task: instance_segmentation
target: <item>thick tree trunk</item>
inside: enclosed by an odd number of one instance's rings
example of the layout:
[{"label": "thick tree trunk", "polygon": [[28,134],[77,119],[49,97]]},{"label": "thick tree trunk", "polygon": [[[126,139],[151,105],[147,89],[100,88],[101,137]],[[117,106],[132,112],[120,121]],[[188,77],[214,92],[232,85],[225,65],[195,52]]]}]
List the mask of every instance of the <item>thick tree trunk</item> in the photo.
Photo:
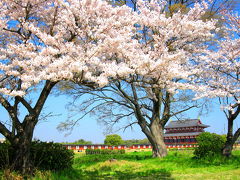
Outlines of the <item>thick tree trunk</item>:
[{"label": "thick tree trunk", "polygon": [[152,147],[153,157],[160,157],[158,158],[165,157],[167,154],[167,150],[166,146],[164,142],[164,134],[162,126],[160,126],[160,125],[156,123],[155,125],[154,122],[151,126],[152,141],[149,142],[152,142]]},{"label": "thick tree trunk", "polygon": [[166,146],[163,140],[159,138],[153,138],[152,147],[152,153],[153,157],[157,157],[161,158],[166,156],[167,155],[167,151]]},{"label": "thick tree trunk", "polygon": [[31,144],[33,135],[33,132],[35,125],[34,121],[31,121],[25,125],[25,129],[23,133],[24,134],[19,135],[19,137],[14,140],[16,141],[11,142],[11,144],[13,148],[13,160],[10,166],[11,169],[15,171],[17,171],[24,175],[29,175],[33,174],[33,167],[34,169],[30,155]]},{"label": "thick tree trunk", "polygon": [[131,84],[133,96],[133,99],[128,97],[125,92],[123,92],[120,88],[120,92],[132,102],[134,106],[134,112],[142,131],[147,137],[151,144],[152,145],[153,157],[157,157],[161,158],[167,155],[167,151],[166,146],[164,142],[163,130],[166,123],[170,116],[170,97],[171,97],[169,93],[166,93],[165,105],[163,115],[164,119],[160,119],[160,115],[162,99],[163,94],[162,93],[159,88],[152,88],[152,92],[153,92],[155,96],[156,97],[152,99],[153,105],[152,109],[149,111],[152,111],[152,117],[147,117],[150,122],[149,124],[145,117],[145,116],[142,111],[141,105],[138,104],[138,97],[136,87],[132,84]]},{"label": "thick tree trunk", "polygon": [[24,138],[23,142],[19,142],[18,144],[14,144],[12,145],[14,152],[13,157],[13,161],[10,167],[11,167],[12,170],[17,171],[25,175],[34,173],[33,172],[33,168],[32,163],[30,157],[30,146],[31,140],[29,140],[26,138]]},{"label": "thick tree trunk", "polygon": [[146,135],[152,146],[152,156],[155,157],[161,158],[166,156],[167,154],[167,150],[166,146],[164,142],[163,132],[163,128],[158,124],[157,123],[153,123],[150,128],[150,131],[142,128],[143,133]]}]

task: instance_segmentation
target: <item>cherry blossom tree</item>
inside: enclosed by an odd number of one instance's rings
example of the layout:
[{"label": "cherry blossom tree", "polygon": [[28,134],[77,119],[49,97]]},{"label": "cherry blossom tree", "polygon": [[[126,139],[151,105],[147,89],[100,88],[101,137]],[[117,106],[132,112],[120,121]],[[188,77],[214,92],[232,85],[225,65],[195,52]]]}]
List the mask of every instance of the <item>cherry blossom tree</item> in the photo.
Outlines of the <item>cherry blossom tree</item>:
[{"label": "cherry blossom tree", "polygon": [[[231,103],[228,101],[228,112],[224,111],[228,121],[228,127],[227,140],[225,144],[225,146],[223,150],[223,155],[228,156],[230,156],[233,148],[233,145],[236,141],[240,135],[240,128],[238,128],[233,134],[233,124],[234,120],[236,120],[240,113],[240,49],[239,51],[240,43],[240,16],[237,14],[227,14],[227,17],[229,21],[230,25],[230,30],[232,30],[233,34],[232,33],[231,39],[225,39],[226,43],[223,43],[222,48],[223,46],[222,54],[224,58],[227,63],[226,69],[222,72],[224,76],[228,75],[228,79],[226,79],[226,83],[227,82],[231,81],[229,85],[235,88],[235,91],[230,91],[231,95],[230,97],[233,99]],[[226,61],[227,57],[229,59]]]},{"label": "cherry blossom tree", "polygon": [[[164,126],[170,118],[185,111],[190,109],[196,106],[186,106],[181,109],[173,111],[171,105],[174,101],[175,94],[179,91],[190,89],[194,90],[202,88],[187,82],[192,81],[192,77],[201,72],[192,62],[194,59],[205,58],[203,52],[208,48],[207,43],[213,36],[212,32],[214,32],[216,28],[214,19],[205,22],[201,20],[208,7],[207,2],[197,3],[185,13],[179,11],[169,16],[162,10],[165,6],[165,1],[152,1],[149,3],[145,1],[138,1],[137,12],[138,10],[138,29],[136,37],[141,45],[141,50],[147,58],[140,61],[136,58],[131,65],[135,70],[135,74],[130,76],[122,82],[116,82],[113,86],[113,91],[126,100],[123,106],[128,105],[132,109],[136,119],[141,128],[142,132],[147,136],[153,147],[153,157],[162,157],[166,156],[167,152],[163,139],[163,134]],[[124,81],[129,84],[129,89],[123,89]],[[147,103],[146,97],[150,98]]]},{"label": "cherry blossom tree", "polygon": [[[153,147],[153,157],[163,157],[167,155],[167,151],[163,139],[163,135],[164,127],[169,119],[196,106],[195,104],[190,105],[186,103],[183,107],[178,105],[179,109],[174,109],[172,105],[178,99],[184,98],[180,96],[176,96],[177,90],[182,91],[189,89],[195,90],[200,87],[187,82],[192,81],[192,77],[200,72],[191,61],[198,59],[206,54],[201,53],[208,49],[207,42],[213,38],[212,32],[216,28],[214,19],[205,22],[201,19],[208,7],[208,3],[196,4],[185,13],[179,11],[170,16],[163,11],[167,1],[138,1],[136,5],[136,10],[137,14],[134,14],[135,25],[136,29],[133,39],[137,40],[137,44],[133,47],[137,50],[135,54],[129,51],[121,58],[126,66],[129,76],[122,76],[119,72],[116,80],[113,79],[110,84],[102,89],[90,92],[94,97],[83,104],[83,110],[87,112],[92,112],[93,108],[98,112],[102,104],[102,115],[101,121],[110,116],[111,123],[119,122],[122,119],[128,117],[134,117],[134,120],[128,126],[137,123],[140,127],[143,133],[147,136]],[[70,92],[80,96],[90,91],[82,86],[78,89],[74,89]],[[99,101],[94,108],[92,103]],[[117,107],[121,109],[120,112],[115,112]],[[69,121],[70,125],[74,125],[76,122]],[[115,72],[117,68],[112,67]],[[61,126],[65,127],[66,123]]]},{"label": "cherry blossom tree", "polygon": [[[209,4],[204,1],[197,3],[187,11],[179,11],[175,12],[170,15],[164,12],[166,1],[138,1],[134,6],[136,13],[130,18],[133,23],[135,28],[129,27],[132,39],[127,40],[123,38],[123,42],[129,43],[113,47],[117,48],[122,48],[120,52],[114,53],[119,57],[102,65],[98,66],[100,75],[97,79],[103,86],[107,84],[110,77],[118,80],[114,82],[113,86],[119,95],[132,104],[134,114],[143,131],[153,145],[153,156],[161,157],[166,155],[166,149],[163,142],[163,128],[170,116],[170,102],[177,90],[184,90],[189,89],[202,93],[197,94],[198,97],[215,96],[226,96],[230,91],[224,90],[225,83],[220,80],[220,76],[214,76],[216,68],[211,65],[211,61],[216,62],[214,66],[223,67],[218,58],[225,56],[222,50],[227,40],[223,41],[212,41],[216,44],[219,43],[221,47],[215,49],[211,51],[210,41],[214,40],[214,33],[218,32],[215,20],[202,21],[203,17],[206,13]],[[143,106],[139,105],[137,89],[141,89],[151,100],[150,109],[151,109],[150,124],[145,119],[146,113],[140,111]],[[123,83],[128,83],[131,90],[131,96],[123,91],[122,86]],[[161,108],[160,105],[162,101],[166,106],[163,112],[164,116],[160,117]],[[88,74],[85,76],[92,81],[95,77]],[[221,88],[213,88],[217,82],[220,84]],[[99,58],[93,60],[93,64],[98,64]],[[99,59],[105,59],[106,55]],[[162,92],[166,93],[163,98]],[[80,51],[73,51],[77,54]]]},{"label": "cherry blossom tree", "polygon": [[240,71],[240,49],[239,51],[240,43],[240,30],[240,19],[238,13],[224,11],[223,14],[226,22],[225,33],[224,38],[216,41],[217,47],[207,52],[208,56],[201,61],[200,65],[200,69],[202,69],[202,72],[200,76],[199,82],[203,82],[206,86],[197,94],[197,98],[204,97],[213,98],[218,97],[221,105],[221,109],[222,109],[227,119],[228,123],[227,140],[223,149],[223,155],[230,156],[233,148],[233,145],[239,136],[240,135],[240,131],[239,127],[234,133],[233,130],[233,124],[236,120],[239,115],[240,111]]},{"label": "cherry blossom tree", "polygon": [[[1,88],[0,102],[9,115],[10,119],[10,125],[6,124],[2,120],[0,124],[0,131],[11,144],[14,150],[13,160],[10,164],[10,168],[21,171],[24,174],[29,172],[32,167],[30,160],[30,145],[33,134],[34,127],[35,127],[43,107],[49,94],[56,82],[46,81],[41,87],[39,96],[34,104],[30,103],[31,99],[23,94],[31,94],[30,84],[28,81],[34,81],[34,73],[31,78],[31,66],[25,62],[30,62],[29,56],[31,49],[35,48],[34,41],[36,44],[36,53],[38,50],[39,41],[34,40],[34,35],[29,31],[24,28],[24,23],[34,21],[30,18],[36,17],[36,10],[42,11],[47,2],[43,1],[36,1],[36,3],[30,2],[4,1],[0,2],[1,11],[0,20],[1,20],[0,27],[1,47],[0,51],[1,59],[1,76],[0,74],[1,82]],[[29,113],[21,120],[20,106],[23,106]],[[24,74],[27,77],[24,79]]]},{"label": "cherry blossom tree", "polygon": [[[114,60],[119,59],[128,51],[130,53],[134,46],[130,46],[129,43],[133,44],[132,36],[135,28],[132,19],[126,17],[131,17],[131,9],[125,6],[114,8],[106,2],[98,0],[71,0],[67,1],[63,0],[2,0],[0,3],[0,43],[0,102],[2,106],[8,112],[10,119],[10,125],[0,122],[0,133],[4,135],[14,149],[14,156],[9,168],[15,169],[25,174],[31,173],[33,169],[30,157],[30,146],[35,126],[38,122],[44,105],[51,91],[55,84],[62,80],[69,80],[73,82],[90,86],[102,86],[108,83],[108,77],[114,77],[120,72],[129,73],[123,64]],[[39,95],[33,97],[35,87],[38,88]],[[113,66],[116,69],[118,62],[121,66],[115,71],[109,67]],[[22,113],[24,107],[28,113]]]}]

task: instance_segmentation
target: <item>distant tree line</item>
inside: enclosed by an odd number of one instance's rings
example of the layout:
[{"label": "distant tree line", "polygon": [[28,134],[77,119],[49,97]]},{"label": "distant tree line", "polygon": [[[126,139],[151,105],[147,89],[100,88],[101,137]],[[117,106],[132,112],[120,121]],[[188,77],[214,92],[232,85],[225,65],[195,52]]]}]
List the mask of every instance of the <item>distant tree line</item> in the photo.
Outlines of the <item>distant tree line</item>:
[{"label": "distant tree line", "polygon": [[[116,134],[110,134],[112,135],[107,135],[104,141],[104,144],[112,146],[123,145],[123,144],[127,146],[129,146],[137,144],[150,144],[149,140],[147,138],[141,139],[137,139],[123,140],[122,137]],[[85,145],[88,144],[88,145],[95,144],[91,142],[93,141],[89,141],[82,139],[78,139],[80,140],[77,140],[73,142],[63,142],[60,144],[70,144],[74,145],[81,144]]]},{"label": "distant tree line", "polygon": [[89,144],[87,145],[91,144],[89,145],[93,144],[92,141],[87,141],[83,139],[78,139],[80,140],[77,140],[73,142],[64,142],[60,144],[74,144],[72,145],[77,144],[84,144],[82,145]]},{"label": "distant tree line", "polygon": [[138,139],[124,140],[124,144],[128,146],[134,145],[137,144],[150,144],[149,140],[146,138],[142,139]]}]

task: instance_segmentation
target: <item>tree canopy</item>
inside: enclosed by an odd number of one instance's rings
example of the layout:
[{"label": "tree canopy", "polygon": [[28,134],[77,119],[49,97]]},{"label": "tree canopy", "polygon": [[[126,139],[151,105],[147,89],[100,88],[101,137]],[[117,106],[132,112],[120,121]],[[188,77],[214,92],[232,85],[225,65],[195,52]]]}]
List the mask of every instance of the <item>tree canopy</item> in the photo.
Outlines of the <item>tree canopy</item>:
[{"label": "tree canopy", "polygon": [[80,140],[77,140],[73,142],[65,142],[62,144],[78,144],[87,145],[94,144],[90,141],[89,141],[82,139],[78,139]]},{"label": "tree canopy", "polygon": [[[202,72],[197,68],[195,62],[207,56],[203,53],[209,48],[208,42],[212,40],[217,29],[215,20],[202,21],[202,15],[207,11],[209,3],[197,3],[186,12],[182,13],[181,11],[175,12],[172,16],[168,16],[164,10],[166,1],[137,1],[137,12],[132,14],[131,18],[135,22],[134,26],[136,27],[131,47],[135,50],[130,49],[124,47],[128,52],[117,61],[121,62],[120,69],[124,63],[125,68],[124,72],[120,74],[113,66],[112,69],[117,75],[117,79],[112,78],[108,85],[100,89],[96,89],[92,90],[82,86],[78,88],[75,86],[71,91],[76,98],[82,97],[83,94],[88,93],[93,95],[92,99],[88,99],[81,105],[80,112],[91,112],[95,109],[97,113],[102,115],[100,119],[106,122],[110,118],[110,124],[114,124],[125,118],[126,119],[134,117],[126,126],[127,127],[137,123],[141,128],[142,131],[147,137],[153,146],[153,156],[162,157],[167,154],[166,146],[163,141],[163,131],[165,125],[171,117],[176,117],[182,113],[192,108],[197,107],[197,103],[192,102],[189,94],[185,95],[184,90],[198,91],[198,89],[202,87],[192,83],[193,78]],[[173,108],[175,103],[178,108]]]},{"label": "tree canopy", "polygon": [[122,136],[120,136],[116,134],[111,134],[113,135],[107,135],[104,141],[104,144],[112,146],[115,146],[123,144],[124,142],[121,137]]},{"label": "tree canopy", "polygon": [[146,138],[142,139],[136,139],[124,140],[124,145],[131,146],[131,145],[140,144],[150,144],[149,140]]}]

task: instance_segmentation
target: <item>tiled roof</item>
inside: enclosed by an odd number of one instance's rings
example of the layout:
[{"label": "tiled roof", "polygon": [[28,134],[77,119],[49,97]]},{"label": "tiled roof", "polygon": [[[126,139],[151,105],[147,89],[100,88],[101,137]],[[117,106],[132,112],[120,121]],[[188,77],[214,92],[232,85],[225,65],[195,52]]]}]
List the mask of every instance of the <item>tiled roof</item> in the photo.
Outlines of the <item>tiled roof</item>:
[{"label": "tiled roof", "polygon": [[174,133],[164,134],[164,137],[174,137],[179,136],[177,137],[182,136],[195,136],[200,134],[202,132],[190,132],[188,133]]},{"label": "tiled roof", "polygon": [[173,128],[188,127],[197,127],[195,126],[202,127],[210,127],[207,125],[202,124],[200,120],[198,119],[186,119],[186,120],[170,121],[168,125],[164,127],[167,128]]}]

